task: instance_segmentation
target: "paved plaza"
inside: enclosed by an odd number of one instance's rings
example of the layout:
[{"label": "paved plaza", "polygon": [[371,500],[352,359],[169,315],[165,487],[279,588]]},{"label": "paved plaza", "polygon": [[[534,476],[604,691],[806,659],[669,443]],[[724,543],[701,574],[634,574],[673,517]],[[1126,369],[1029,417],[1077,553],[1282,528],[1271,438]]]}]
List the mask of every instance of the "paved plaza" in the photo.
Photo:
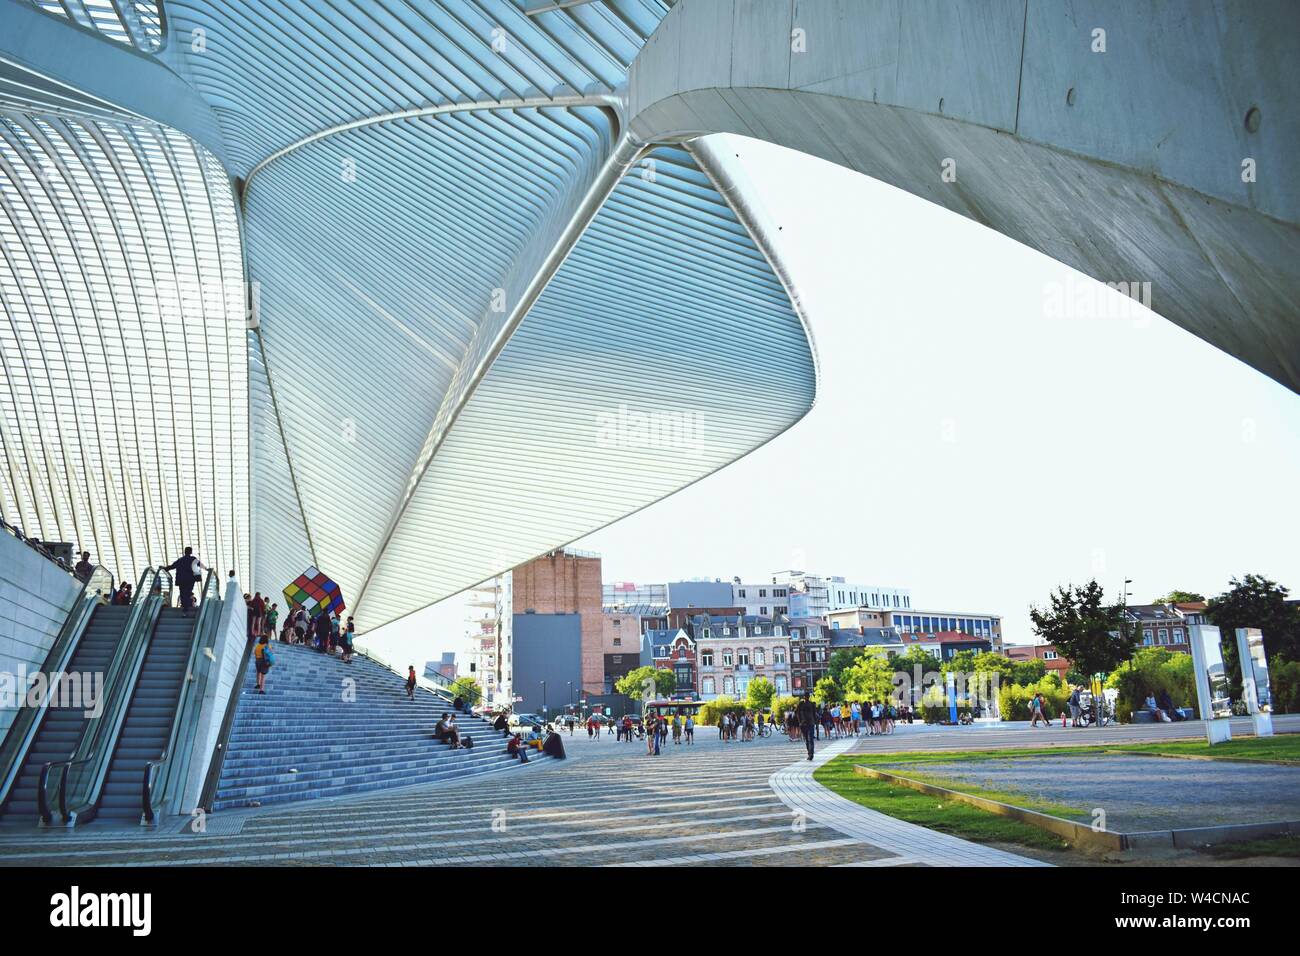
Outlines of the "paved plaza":
[{"label": "paved plaza", "polygon": [[[0,865],[601,865],[825,865],[829,866],[1042,865],[1036,860],[940,834],[872,811],[832,794],[811,779],[812,770],[831,757],[854,749],[983,746],[999,740],[1024,744],[1026,728],[937,730],[915,726],[884,740],[862,738],[823,742],[815,762],[805,760],[803,747],[780,737],[724,745],[710,729],[703,729],[695,747],[668,745],[663,757],[646,756],[644,742],[617,743],[608,735],[593,743],[583,733],[564,738],[571,758],[562,762],[546,759],[473,779],[211,815],[204,833],[190,833],[176,820],[158,831],[92,825],[83,831],[25,831],[0,834]],[[1158,739],[1171,735],[1167,726],[1144,728],[1109,728],[1095,733],[1111,739]],[[1074,743],[1091,742],[1082,734],[1059,733]],[[1198,727],[1183,725],[1181,736],[1198,733]]]}]

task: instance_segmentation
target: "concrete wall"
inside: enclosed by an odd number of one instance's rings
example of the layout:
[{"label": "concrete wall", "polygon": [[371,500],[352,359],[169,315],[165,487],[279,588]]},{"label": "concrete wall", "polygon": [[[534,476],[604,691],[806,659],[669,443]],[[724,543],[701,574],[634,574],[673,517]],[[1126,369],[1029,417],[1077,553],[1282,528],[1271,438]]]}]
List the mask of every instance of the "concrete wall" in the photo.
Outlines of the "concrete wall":
[{"label": "concrete wall", "polygon": [[730,582],[671,582],[668,586],[669,605],[673,608],[704,608],[733,605],[733,590]]},{"label": "concrete wall", "polygon": [[581,678],[584,690],[599,694],[603,688],[603,610],[602,564],[600,558],[574,555],[557,551],[542,556],[514,569],[512,573],[512,605],[516,615],[531,610],[539,614],[577,614],[581,617],[582,651]]},{"label": "concrete wall", "polygon": [[[81,583],[49,560],[8,533],[0,533],[0,672],[14,675],[39,671],[81,588]],[[16,708],[0,707],[0,741],[15,719]]]},{"label": "concrete wall", "polygon": [[[514,704],[516,712],[541,713],[543,702],[541,681],[546,680],[546,702],[549,714],[561,712],[570,699],[569,681],[578,688],[582,677],[582,623],[579,614],[515,614],[513,621],[514,647],[514,693],[524,699]],[[601,664],[603,685],[603,654]]]},{"label": "concrete wall", "polygon": [[211,665],[215,670],[208,680],[195,736],[187,780],[178,809],[185,814],[197,804],[218,734],[225,715],[238,670],[247,642],[247,613],[238,581],[228,579],[223,597],[222,613],[214,639],[207,646],[215,658]]},{"label": "concrete wall", "polygon": [[[775,142],[860,171],[984,224],[1104,282],[1151,282],[1150,308],[1288,386],[1300,390],[1300,184],[1290,173],[1300,149],[1300,114],[1291,101],[1300,84],[1300,37],[1294,0],[1208,0],[1194,5],[1158,0],[680,0],[632,64],[629,91],[630,128],[646,141],[724,131]],[[1243,182],[1243,161],[1255,162],[1255,182]],[[1105,52],[1093,52],[1096,29],[1105,30]],[[802,31],[804,52],[793,49],[794,30]]]}]

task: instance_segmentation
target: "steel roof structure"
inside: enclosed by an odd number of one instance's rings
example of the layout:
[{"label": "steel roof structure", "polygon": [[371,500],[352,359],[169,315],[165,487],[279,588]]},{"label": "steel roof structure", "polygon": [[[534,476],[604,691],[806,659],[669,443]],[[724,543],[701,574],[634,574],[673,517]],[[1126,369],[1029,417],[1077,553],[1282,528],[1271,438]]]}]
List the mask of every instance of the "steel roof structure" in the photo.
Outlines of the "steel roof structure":
[{"label": "steel roof structure", "polygon": [[162,559],[184,544],[271,594],[312,563],[338,580],[363,630],[391,621],[650,504],[753,450],[802,418],[816,398],[816,356],[796,298],[768,243],[763,219],[707,141],[643,143],[626,128],[628,66],[673,4],[667,0],[283,0],[0,0],[0,295],[6,318],[0,329],[0,489],[4,518],[43,538],[74,541],[123,573]]}]

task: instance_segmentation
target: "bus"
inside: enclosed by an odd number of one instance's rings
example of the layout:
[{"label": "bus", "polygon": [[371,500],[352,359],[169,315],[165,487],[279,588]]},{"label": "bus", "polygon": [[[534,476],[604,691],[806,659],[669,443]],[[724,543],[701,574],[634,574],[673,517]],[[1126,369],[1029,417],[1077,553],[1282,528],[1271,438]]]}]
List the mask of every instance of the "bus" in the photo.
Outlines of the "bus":
[{"label": "bus", "polygon": [[670,721],[674,715],[684,718],[688,717],[697,717],[700,709],[703,705],[703,701],[679,699],[661,699],[643,703],[643,713],[644,717],[655,716],[662,716]]}]

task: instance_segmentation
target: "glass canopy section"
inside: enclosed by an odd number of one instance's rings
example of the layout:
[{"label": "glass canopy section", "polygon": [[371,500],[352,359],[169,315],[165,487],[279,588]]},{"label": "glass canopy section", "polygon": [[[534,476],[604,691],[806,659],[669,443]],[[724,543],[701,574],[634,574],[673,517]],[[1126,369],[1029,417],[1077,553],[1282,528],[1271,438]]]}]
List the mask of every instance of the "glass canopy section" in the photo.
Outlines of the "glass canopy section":
[{"label": "glass canopy section", "polygon": [[[806,328],[766,254],[716,186],[708,150],[633,142],[622,123],[628,66],[673,4],[668,0],[610,0],[558,5],[524,0],[169,0],[160,19],[165,41],[146,56],[88,34],[74,9],[46,18],[21,3],[28,43],[0,62],[0,104],[11,102],[15,130],[40,123],[74,139],[118,137],[78,175],[106,180],[106,214],[40,179],[40,149],[14,132],[10,166],[23,186],[21,209],[43,195],[47,206],[15,228],[35,247],[75,245],[80,254],[10,267],[16,363],[5,435],[5,514],[79,542],[119,540],[120,562],[136,568],[183,541],[240,573],[248,588],[274,594],[311,563],[339,582],[362,630],[401,617],[646,506],[744,455],[797,422],[816,398],[816,366]],[[199,313],[159,304],[146,288],[171,276],[237,290]],[[30,313],[64,281],[76,281],[117,244],[137,286],[81,280],[91,290]],[[53,53],[73,30],[89,68]],[[135,236],[116,222],[153,215],[160,224]],[[69,239],[49,238],[39,227],[49,219]]]},{"label": "glass canopy section", "polygon": [[129,45],[144,52],[153,53],[159,51],[165,43],[166,29],[161,0],[24,0],[45,12],[64,17],[81,26],[98,32],[114,41]]},{"label": "glass canopy section", "polygon": [[161,128],[0,111],[0,504],[5,518],[31,536],[72,543],[121,577],[152,563],[171,560],[189,544],[212,566],[248,572],[247,406],[248,380],[239,226],[226,176],[213,159],[183,136]]}]

